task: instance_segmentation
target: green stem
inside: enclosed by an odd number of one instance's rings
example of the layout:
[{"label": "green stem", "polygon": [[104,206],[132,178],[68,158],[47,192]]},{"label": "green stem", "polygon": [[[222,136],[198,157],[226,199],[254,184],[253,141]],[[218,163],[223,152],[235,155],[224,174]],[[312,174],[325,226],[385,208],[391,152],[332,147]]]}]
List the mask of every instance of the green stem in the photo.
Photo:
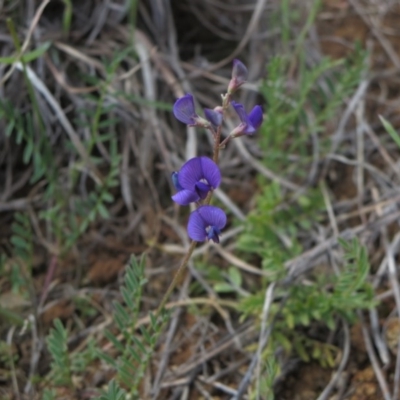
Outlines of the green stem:
[{"label": "green stem", "polygon": [[63,0],[64,4],[63,21],[63,30],[65,35],[68,35],[70,31],[73,11],[72,0]]},{"label": "green stem", "polygon": [[156,317],[158,317],[163,309],[169,297],[176,286],[182,275],[184,271],[196,246],[197,242],[193,241],[192,241],[188,250],[177,271],[173,279],[161,301],[161,302],[156,312]]}]

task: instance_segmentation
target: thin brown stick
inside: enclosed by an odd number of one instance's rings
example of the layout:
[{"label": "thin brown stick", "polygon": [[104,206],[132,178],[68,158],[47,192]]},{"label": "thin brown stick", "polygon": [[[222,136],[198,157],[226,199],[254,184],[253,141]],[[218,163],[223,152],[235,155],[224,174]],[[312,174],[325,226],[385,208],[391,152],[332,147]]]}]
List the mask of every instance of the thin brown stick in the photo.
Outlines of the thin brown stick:
[{"label": "thin brown stick", "polygon": [[385,400],[393,400],[390,394],[388,385],[384,377],[383,373],[376,356],[369,334],[365,321],[361,311],[359,310],[358,315],[361,322],[364,341],[368,355],[381,390],[383,396]]}]

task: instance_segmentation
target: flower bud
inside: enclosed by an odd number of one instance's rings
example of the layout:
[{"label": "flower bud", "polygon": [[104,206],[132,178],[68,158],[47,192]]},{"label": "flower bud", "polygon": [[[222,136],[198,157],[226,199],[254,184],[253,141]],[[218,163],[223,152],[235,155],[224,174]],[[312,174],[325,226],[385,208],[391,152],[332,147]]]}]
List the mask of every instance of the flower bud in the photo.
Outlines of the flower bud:
[{"label": "flower bud", "polygon": [[248,75],[248,71],[246,67],[240,60],[234,59],[233,62],[232,77],[228,87],[228,92],[229,94],[233,94],[247,79]]},{"label": "flower bud", "polygon": [[174,115],[178,120],[187,125],[208,128],[210,127],[210,122],[203,118],[197,115],[195,108],[194,99],[191,94],[186,94],[186,95],[176,100],[176,101],[173,107],[173,111]]},{"label": "flower bud", "polygon": [[241,123],[237,126],[231,134],[232,138],[238,137],[244,135],[251,135],[255,133],[262,123],[263,119],[263,111],[261,106],[257,105],[253,108],[248,115],[245,110],[243,105],[232,100],[231,104],[238,115],[240,119]]},{"label": "flower bud", "polygon": [[215,128],[219,127],[222,123],[223,119],[223,117],[222,113],[216,110],[209,109],[205,108],[207,109],[204,109],[204,114],[206,118],[211,124],[214,128]]}]

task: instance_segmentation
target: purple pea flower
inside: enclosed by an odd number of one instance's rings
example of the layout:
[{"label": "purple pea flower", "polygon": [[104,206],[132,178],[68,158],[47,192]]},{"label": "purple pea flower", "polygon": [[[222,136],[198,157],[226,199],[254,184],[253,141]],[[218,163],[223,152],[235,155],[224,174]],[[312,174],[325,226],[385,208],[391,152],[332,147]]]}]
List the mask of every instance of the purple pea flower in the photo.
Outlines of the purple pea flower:
[{"label": "purple pea flower", "polygon": [[184,188],[180,185],[179,181],[178,176],[179,175],[177,171],[174,171],[171,176],[172,181],[175,188],[179,191],[184,190]]},{"label": "purple pea flower", "polygon": [[245,110],[243,105],[232,100],[231,103],[239,117],[242,123],[237,127],[235,129],[231,134],[232,138],[239,136],[246,135],[250,135],[254,133],[258,129],[261,124],[263,120],[263,111],[260,105],[256,105],[248,115]]},{"label": "purple pea flower", "polygon": [[204,110],[204,114],[206,118],[211,124],[215,129],[221,125],[223,121],[223,115],[221,110],[215,110],[217,109],[212,110],[212,109],[205,108]]},{"label": "purple pea flower", "polygon": [[216,243],[219,243],[219,236],[227,221],[226,215],[223,210],[217,207],[208,205],[201,206],[190,214],[187,228],[189,237],[196,242],[202,242],[206,240],[212,240]]},{"label": "purple pea flower", "polygon": [[228,87],[228,92],[229,94],[233,94],[247,79],[248,75],[248,71],[246,67],[240,60],[234,58],[233,62],[232,77]]},{"label": "purple pea flower", "polygon": [[189,203],[198,201],[201,199],[205,199],[210,191],[218,187],[221,181],[221,173],[216,163],[207,157],[195,157],[186,162],[179,171],[172,174],[172,180],[178,192],[171,198],[180,205],[188,205]]},{"label": "purple pea flower", "polygon": [[173,111],[174,115],[178,120],[187,125],[196,126],[209,127],[210,123],[205,119],[200,117],[196,114],[193,95],[187,93],[186,95],[177,99],[173,107]]}]

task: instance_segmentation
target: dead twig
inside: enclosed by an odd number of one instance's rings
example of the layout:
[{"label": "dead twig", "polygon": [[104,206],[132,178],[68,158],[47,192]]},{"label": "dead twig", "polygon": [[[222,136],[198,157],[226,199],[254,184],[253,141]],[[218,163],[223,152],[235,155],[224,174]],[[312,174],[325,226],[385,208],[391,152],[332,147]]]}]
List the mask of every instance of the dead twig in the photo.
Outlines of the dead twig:
[{"label": "dead twig", "polygon": [[344,340],[343,351],[340,363],[337,369],[334,373],[330,381],[323,391],[318,397],[317,400],[328,400],[330,395],[332,391],[335,387],[340,378],[342,373],[343,373],[348,361],[350,353],[350,331],[347,322],[344,320],[342,320],[344,336]]},{"label": "dead twig", "polygon": [[267,328],[267,323],[270,309],[273,299],[275,284],[273,281],[267,288],[265,295],[263,308],[262,313],[261,329],[260,332],[258,346],[257,350],[253,357],[251,362],[245,375],[238,387],[237,393],[233,397],[234,400],[240,400],[248,386],[253,378],[253,374],[256,369],[257,393],[257,400],[261,399],[260,398],[260,381],[261,367],[260,360],[261,354],[263,350],[267,344],[271,333],[273,324],[270,324]]},{"label": "dead twig", "polygon": [[364,318],[361,311],[357,313],[361,323],[363,336],[369,359],[371,363],[377,379],[383,396],[385,400],[393,400],[390,394],[388,386],[381,368],[380,367],[374,350]]}]

